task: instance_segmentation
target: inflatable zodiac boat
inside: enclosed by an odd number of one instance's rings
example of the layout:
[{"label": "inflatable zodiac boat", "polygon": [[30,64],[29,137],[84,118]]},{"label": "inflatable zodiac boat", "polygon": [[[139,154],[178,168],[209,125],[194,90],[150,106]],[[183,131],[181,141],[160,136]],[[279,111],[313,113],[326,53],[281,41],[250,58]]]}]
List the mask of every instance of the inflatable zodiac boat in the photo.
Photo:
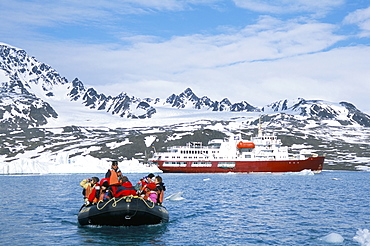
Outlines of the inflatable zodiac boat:
[{"label": "inflatable zodiac boat", "polygon": [[80,225],[98,225],[121,226],[153,225],[154,224],[165,223],[169,221],[169,215],[167,209],[163,206],[144,199],[140,197],[132,196],[128,196],[120,198],[113,198],[105,202],[99,202],[95,205],[83,206],[79,212],[78,217],[78,221]]}]

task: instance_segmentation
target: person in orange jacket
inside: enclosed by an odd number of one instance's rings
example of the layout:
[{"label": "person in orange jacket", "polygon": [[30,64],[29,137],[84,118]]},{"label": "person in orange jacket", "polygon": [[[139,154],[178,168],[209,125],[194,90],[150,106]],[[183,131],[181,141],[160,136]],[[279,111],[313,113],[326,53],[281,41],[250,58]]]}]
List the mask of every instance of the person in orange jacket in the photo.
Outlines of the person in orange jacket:
[{"label": "person in orange jacket", "polygon": [[122,177],[122,173],[120,169],[118,167],[118,162],[116,161],[112,161],[111,170],[110,168],[106,174],[105,173],[105,178],[109,178],[109,185],[120,185],[120,180]]}]

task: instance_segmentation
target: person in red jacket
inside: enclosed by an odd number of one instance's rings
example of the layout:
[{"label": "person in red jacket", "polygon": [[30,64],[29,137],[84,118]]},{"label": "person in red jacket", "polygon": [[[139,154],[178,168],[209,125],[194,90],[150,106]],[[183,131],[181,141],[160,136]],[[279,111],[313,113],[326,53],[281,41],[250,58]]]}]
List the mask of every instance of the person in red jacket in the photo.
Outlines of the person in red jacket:
[{"label": "person in red jacket", "polygon": [[92,204],[94,204],[98,202],[99,200],[99,196],[101,187],[100,184],[97,183],[92,190],[88,198],[88,200],[87,205]]},{"label": "person in red jacket", "polygon": [[145,193],[145,186],[150,183],[154,182],[154,174],[150,173],[149,175],[142,178],[136,186],[136,190],[138,190],[138,194],[141,195]]},{"label": "person in red jacket", "polygon": [[[94,188],[91,192],[88,198],[88,204],[94,204],[98,202],[102,196],[101,195],[101,194],[106,192],[109,186],[108,181],[110,180],[107,178],[105,178],[101,180],[100,183],[97,183]],[[108,193],[107,195],[109,195]]]},{"label": "person in red jacket", "polygon": [[122,182],[121,186],[111,186],[112,194],[115,197],[120,197],[132,195],[135,196],[137,195],[136,191],[132,184],[128,179],[126,176],[123,176],[121,180]]}]

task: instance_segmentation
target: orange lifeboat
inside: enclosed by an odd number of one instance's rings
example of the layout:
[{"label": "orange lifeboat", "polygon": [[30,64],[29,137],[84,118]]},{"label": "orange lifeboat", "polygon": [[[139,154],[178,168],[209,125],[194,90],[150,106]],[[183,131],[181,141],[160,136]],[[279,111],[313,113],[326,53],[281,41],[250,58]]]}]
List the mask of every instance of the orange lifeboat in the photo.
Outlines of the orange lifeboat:
[{"label": "orange lifeboat", "polygon": [[244,142],[240,141],[237,145],[238,150],[239,149],[244,148],[255,148],[255,144],[252,142]]}]

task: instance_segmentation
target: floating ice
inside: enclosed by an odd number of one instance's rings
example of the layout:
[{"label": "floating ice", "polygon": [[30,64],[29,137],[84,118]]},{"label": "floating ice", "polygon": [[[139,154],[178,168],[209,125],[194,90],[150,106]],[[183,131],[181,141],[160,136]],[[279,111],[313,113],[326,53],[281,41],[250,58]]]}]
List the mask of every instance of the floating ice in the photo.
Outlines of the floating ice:
[{"label": "floating ice", "polygon": [[301,171],[297,174],[300,175],[314,175],[314,172],[311,170],[309,169],[305,169]]},{"label": "floating ice", "polygon": [[358,229],[356,233],[356,236],[353,237],[353,240],[359,243],[363,246],[370,246],[370,233],[368,229]]},{"label": "floating ice", "polygon": [[314,172],[312,170],[308,169],[305,169],[299,172],[287,172],[283,174],[285,175],[314,175]]},{"label": "floating ice", "polygon": [[[10,162],[0,162],[0,174],[37,174],[60,173],[105,173],[110,168],[110,164],[109,160],[98,159],[90,156],[76,156],[70,159],[68,153],[60,153],[56,155],[49,155],[45,154],[36,159],[23,158]],[[157,166],[140,163],[137,159],[132,159],[119,162],[119,167],[123,173],[163,173]]]},{"label": "floating ice", "polygon": [[183,192],[179,192],[174,194],[173,194],[165,198],[165,200],[174,201],[178,201],[183,200],[186,198],[182,197]]},{"label": "floating ice", "polygon": [[360,171],[370,171],[370,166],[360,165],[354,167],[356,168],[356,169]]},{"label": "floating ice", "polygon": [[341,243],[345,240],[344,239],[340,234],[336,233],[331,233],[327,235],[319,239],[323,241],[324,241],[328,243]]},{"label": "floating ice", "polygon": [[209,178],[204,178],[203,181],[208,181],[212,179]]}]

